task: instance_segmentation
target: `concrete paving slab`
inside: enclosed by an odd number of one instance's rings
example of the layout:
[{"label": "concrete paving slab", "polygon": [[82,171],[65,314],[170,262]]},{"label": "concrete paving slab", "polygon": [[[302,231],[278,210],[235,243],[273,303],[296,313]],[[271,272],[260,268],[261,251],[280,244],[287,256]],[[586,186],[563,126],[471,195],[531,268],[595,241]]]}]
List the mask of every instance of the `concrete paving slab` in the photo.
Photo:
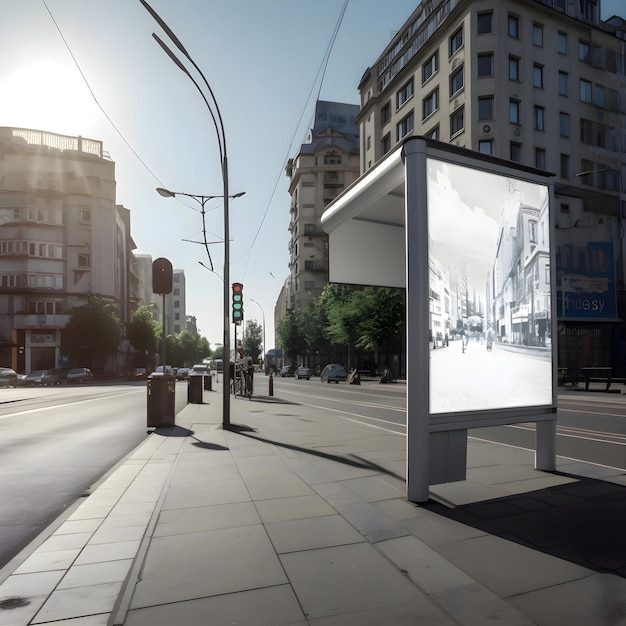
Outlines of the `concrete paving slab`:
[{"label": "concrete paving slab", "polygon": [[118,582],[124,581],[132,564],[132,559],[128,559],[81,565],[76,565],[70,568],[58,585],[57,589],[67,589],[76,587],[96,585],[105,583]]},{"label": "concrete paving slab", "polygon": [[289,552],[364,542],[364,537],[359,533],[339,515],[271,522],[264,525],[277,553],[281,554]]},{"label": "concrete paving slab", "polygon": [[397,522],[387,516],[374,506],[366,502],[359,502],[354,504],[342,505],[335,506],[336,511],[355,527],[360,533],[370,541],[374,542],[401,536],[407,535],[408,531]]},{"label": "concrete paving slab", "polygon": [[239,626],[293,626],[306,624],[302,611],[290,585],[283,585],[210,597],[147,608],[130,610],[124,626],[169,626],[176,624],[187,626],[231,626],[235,624]]},{"label": "concrete paving slab", "polygon": [[[523,613],[478,583],[474,583],[465,587],[452,589],[432,594],[433,599],[464,626],[484,626],[489,623],[500,623],[509,626],[535,626],[534,622]],[[561,624],[556,621],[553,625]]]},{"label": "concrete paving slab", "polygon": [[293,474],[292,473],[275,476],[269,481],[263,477],[248,477],[245,482],[247,488],[251,496],[255,500],[262,500],[307,495],[311,495],[315,493],[311,487],[303,480]]},{"label": "concrete paving slab", "polygon": [[74,565],[80,565],[126,559],[131,559],[135,557],[141,540],[134,541],[125,541],[94,545],[87,545],[76,559]]},{"label": "concrete paving slab", "polygon": [[252,502],[240,502],[242,503],[222,504],[200,507],[195,507],[162,511],[159,517],[159,521],[153,536],[160,537],[205,531],[222,528],[229,528],[262,523],[256,508]]},{"label": "concrete paving slab", "polygon": [[251,499],[248,489],[243,480],[238,478],[220,481],[202,482],[197,481],[181,484],[171,485],[164,500],[163,510],[168,510],[239,502],[250,501]]},{"label": "concrete paving slab", "polygon": [[532,550],[511,541],[489,535],[451,542],[438,546],[437,551],[452,564],[464,571],[471,572],[473,579],[502,597],[506,597],[560,584],[590,576],[593,572],[588,569],[560,559],[556,559],[537,550]]},{"label": "concrete paving slab", "polygon": [[138,583],[130,609],[146,607],[253,589],[285,584],[287,579],[262,524],[228,529],[221,529],[185,535],[173,535],[153,539],[144,565],[142,580]]},{"label": "concrete paving slab", "polygon": [[624,626],[626,622],[626,580],[606,574],[598,574],[556,586],[541,589],[525,594],[509,598],[510,602],[540,625],[554,625],[567,624],[567,626]]},{"label": "concrete paving slab", "polygon": [[334,514],[335,510],[322,498],[316,494],[263,500],[255,502],[256,508],[263,522],[267,523],[275,521],[298,519],[313,517],[320,517]]},{"label": "concrete paving slab", "polygon": [[423,607],[432,606],[430,599],[411,583],[379,553],[369,544],[360,544],[289,553],[280,556],[281,561],[303,608],[306,618],[310,620],[337,615],[380,608],[417,601],[423,601]]},{"label": "concrete paving slab", "polygon": [[20,574],[58,570],[67,570],[75,560],[80,552],[79,548],[45,552],[41,552],[37,550],[33,553],[15,570],[14,574]]},{"label": "concrete paving slab", "polygon": [[120,592],[122,585],[121,581],[116,583],[108,583],[54,591],[38,612],[31,623],[34,625],[97,614],[108,614],[115,602]]}]

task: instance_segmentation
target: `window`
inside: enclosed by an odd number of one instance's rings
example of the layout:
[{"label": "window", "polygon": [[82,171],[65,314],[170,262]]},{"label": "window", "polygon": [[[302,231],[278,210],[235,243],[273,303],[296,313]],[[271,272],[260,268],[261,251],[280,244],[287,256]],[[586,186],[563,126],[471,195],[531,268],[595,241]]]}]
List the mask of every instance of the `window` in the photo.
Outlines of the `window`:
[{"label": "window", "polygon": [[545,130],[544,121],[544,115],[545,111],[544,107],[536,106],[534,108],[534,127],[536,130],[543,131]]},{"label": "window", "polygon": [[478,121],[490,121],[494,119],[494,96],[486,96],[478,98]]},{"label": "window", "polygon": [[177,288],[173,290],[173,296],[180,296],[180,290],[181,289]]},{"label": "window", "polygon": [[513,56],[509,56],[509,80],[520,81],[520,59]]},{"label": "window", "polygon": [[557,38],[557,50],[559,54],[567,55],[567,34],[559,31]]},{"label": "window", "polygon": [[510,161],[521,162],[521,144],[514,142],[510,142]]},{"label": "window", "polygon": [[396,98],[396,108],[398,109],[408,100],[413,96],[414,90],[414,82],[412,77],[397,93]]},{"label": "window", "polygon": [[591,55],[590,43],[583,41],[579,41],[579,60],[586,63],[590,63]]},{"label": "window", "polygon": [[439,126],[435,126],[431,131],[424,134],[425,137],[437,140],[439,139]]},{"label": "window", "polygon": [[508,33],[510,37],[515,38],[519,38],[519,18],[513,15],[509,15],[508,20]]},{"label": "window", "polygon": [[390,121],[391,117],[391,113],[390,102],[387,102],[381,109],[380,113],[381,125],[382,126],[386,125]]},{"label": "window", "polygon": [[594,89],[594,102],[595,106],[601,108],[605,108],[605,89],[603,86],[595,84]]},{"label": "window", "polygon": [[560,135],[564,137],[570,137],[569,124],[569,114],[561,112],[559,115],[559,127]]},{"label": "window", "polygon": [[533,82],[534,86],[539,88],[543,88],[543,66],[538,64],[534,64],[533,69]]},{"label": "window", "polygon": [[565,179],[569,179],[570,175],[570,159],[569,155],[565,154],[560,154],[560,173],[561,177]]},{"label": "window", "polygon": [[545,149],[539,148],[535,148],[535,167],[542,169],[546,169],[546,153]]},{"label": "window", "polygon": [[397,142],[401,139],[412,132],[414,127],[414,115],[412,111],[410,114],[405,117],[402,121],[398,123],[397,128]]},{"label": "window", "polygon": [[451,137],[460,132],[464,129],[464,108],[462,105],[460,108],[453,112],[450,118],[450,123]]},{"label": "window", "polygon": [[450,56],[452,56],[456,51],[460,49],[463,44],[463,32],[461,27],[450,37],[449,42],[449,46]]},{"label": "window", "polygon": [[592,104],[592,83],[589,81],[580,78],[580,89],[579,87],[580,95],[580,100],[587,103]]},{"label": "window", "polygon": [[509,121],[514,124],[520,124],[520,102],[516,100],[511,99],[509,102]]},{"label": "window", "polygon": [[493,68],[494,64],[493,62],[494,56],[492,52],[488,53],[479,54],[477,58],[477,78],[486,77],[493,77]]},{"label": "window", "polygon": [[438,90],[435,90],[428,96],[423,100],[423,119],[425,119],[438,109]]},{"label": "window", "polygon": [[533,45],[540,47],[543,47],[543,25],[534,23],[533,26]]},{"label": "window", "polygon": [[390,135],[388,132],[383,138],[381,142],[381,150],[383,155],[388,153],[390,151],[391,147],[391,140]]},{"label": "window", "polygon": [[568,83],[569,77],[567,72],[559,71],[558,79],[559,83],[559,95],[568,96]]},{"label": "window", "polygon": [[89,208],[81,207],[79,210],[79,221],[84,222],[91,222],[91,209]]},{"label": "window", "polygon": [[479,152],[480,152],[484,154],[493,154],[493,141],[491,140],[483,140],[479,141]]},{"label": "window", "polygon": [[580,139],[581,143],[593,145],[593,126],[592,121],[581,118],[580,123]]},{"label": "window", "polygon": [[78,266],[82,268],[86,268],[90,267],[90,255],[86,254],[78,254]]},{"label": "window", "polygon": [[464,69],[465,68],[461,67],[453,73],[450,77],[450,95],[451,97],[456,93],[463,88],[464,80]]},{"label": "window", "polygon": [[422,66],[422,83],[425,83],[438,69],[438,52],[435,52]]},{"label": "window", "polygon": [[477,16],[477,34],[487,34],[492,32],[492,11],[487,13],[479,13]]},{"label": "window", "polygon": [[538,224],[536,220],[529,220],[528,224],[529,234],[529,243],[538,243]]}]

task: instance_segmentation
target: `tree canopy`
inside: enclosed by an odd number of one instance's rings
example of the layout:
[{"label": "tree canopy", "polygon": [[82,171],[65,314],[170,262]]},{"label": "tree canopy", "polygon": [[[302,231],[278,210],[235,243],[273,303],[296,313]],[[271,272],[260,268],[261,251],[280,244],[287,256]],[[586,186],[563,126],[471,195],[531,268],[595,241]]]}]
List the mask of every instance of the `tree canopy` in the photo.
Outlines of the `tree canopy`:
[{"label": "tree canopy", "polygon": [[96,357],[105,358],[116,353],[120,344],[122,326],[119,317],[117,304],[109,302],[98,296],[89,295],[87,304],[74,310],[66,326],[64,335],[67,347],[70,353],[70,362],[86,359],[92,368]]}]

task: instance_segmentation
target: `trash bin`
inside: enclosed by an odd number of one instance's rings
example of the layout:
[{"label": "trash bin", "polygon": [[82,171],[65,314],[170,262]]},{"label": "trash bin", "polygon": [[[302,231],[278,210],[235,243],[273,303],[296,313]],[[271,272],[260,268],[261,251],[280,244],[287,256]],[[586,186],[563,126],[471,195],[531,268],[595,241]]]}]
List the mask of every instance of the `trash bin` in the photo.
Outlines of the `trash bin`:
[{"label": "trash bin", "polygon": [[175,379],[173,375],[160,373],[153,373],[148,377],[147,384],[147,427],[171,426],[175,426]]},{"label": "trash bin", "polygon": [[191,373],[188,379],[188,403],[195,403],[202,404],[203,400],[203,378],[202,374],[195,373]]},{"label": "trash bin", "polygon": [[204,379],[204,390],[211,391],[212,389],[212,376],[209,372],[203,377]]}]

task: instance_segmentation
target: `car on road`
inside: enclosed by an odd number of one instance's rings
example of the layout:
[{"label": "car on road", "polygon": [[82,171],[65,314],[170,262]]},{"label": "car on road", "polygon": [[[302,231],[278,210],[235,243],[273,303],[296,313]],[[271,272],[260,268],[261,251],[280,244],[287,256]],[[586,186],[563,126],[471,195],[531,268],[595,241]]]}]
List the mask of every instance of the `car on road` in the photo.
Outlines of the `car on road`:
[{"label": "car on road", "polygon": [[18,384],[19,376],[13,369],[5,367],[0,367],[0,387],[16,387]]},{"label": "car on road", "polygon": [[68,371],[66,375],[66,380],[68,384],[80,383],[79,384],[89,383],[93,381],[93,375],[90,369],[83,367],[79,368],[73,368]]},{"label": "car on road", "polygon": [[322,383],[326,382],[327,383],[334,382],[338,384],[339,381],[347,381],[347,372],[343,365],[339,364],[329,364],[325,366],[320,375],[320,379]]},{"label": "car on road", "polygon": [[295,372],[295,367],[293,366],[283,366],[278,374],[282,377],[290,377],[294,376]]},{"label": "car on road", "polygon": [[136,368],[135,368],[131,376],[132,381],[133,380],[146,380],[148,376],[148,373],[147,368],[143,367],[138,367]]},{"label": "car on road", "polygon": [[175,376],[177,380],[185,380],[189,377],[190,373],[190,368],[182,367],[178,368],[177,368]]},{"label": "car on road", "polygon": [[24,386],[51,386],[59,384],[59,379],[57,375],[48,370],[36,370],[31,372],[25,377],[21,383]]},{"label": "car on road", "polygon": [[298,367],[295,373],[295,378],[298,379],[304,379],[309,380],[312,374],[312,372],[311,368],[305,366],[301,366],[299,367]]}]

